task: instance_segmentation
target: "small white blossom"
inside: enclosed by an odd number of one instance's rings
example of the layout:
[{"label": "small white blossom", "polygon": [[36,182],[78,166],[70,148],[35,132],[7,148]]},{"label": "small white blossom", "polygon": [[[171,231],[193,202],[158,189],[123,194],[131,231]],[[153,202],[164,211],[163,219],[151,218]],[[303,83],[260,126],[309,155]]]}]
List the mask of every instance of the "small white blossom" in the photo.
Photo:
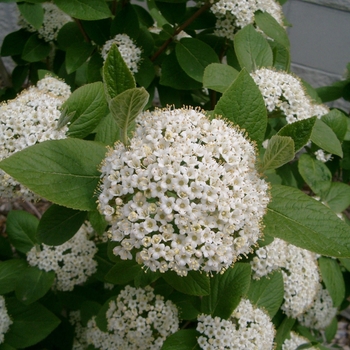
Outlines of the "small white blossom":
[{"label": "small white blossom", "polygon": [[[111,149],[102,165],[102,181],[98,207],[111,225],[109,232],[113,241],[120,242],[113,252],[125,259],[131,259],[136,256],[137,261],[155,271],[173,270],[179,275],[185,275],[191,270],[214,271],[218,272],[228,267],[243,255],[248,254],[262,234],[260,224],[269,200],[267,183],[261,179],[255,168],[256,155],[254,146],[243,136],[241,131],[219,119],[210,120],[200,111],[189,109],[170,109],[142,113],[137,120],[139,124],[128,148],[119,142]],[[128,167],[130,157],[139,159],[139,165],[132,169]],[[147,179],[148,187],[140,186],[138,181],[129,181],[134,178]],[[115,207],[115,214],[105,212],[108,207]],[[117,199],[122,199],[122,205],[115,205]],[[162,235],[158,234],[164,227],[168,228]]]},{"label": "small white blossom", "polygon": [[230,349],[248,349],[271,350],[275,347],[273,342],[275,334],[275,330],[272,322],[269,316],[261,309],[253,306],[248,299],[243,298],[228,320],[221,319],[218,317],[213,318],[212,316],[203,314],[198,317],[197,331],[202,334],[198,338],[198,343],[201,349],[219,350]]},{"label": "small white blossom", "polygon": [[[310,341],[306,338],[292,331],[290,333],[290,339],[286,339],[282,345],[282,350],[294,350],[298,349],[299,346],[304,345],[310,343]],[[308,350],[315,350],[320,349],[317,347],[309,347]]]},{"label": "small white blossom", "polygon": [[116,44],[121,55],[127,66],[133,74],[138,72],[138,65],[140,64],[141,56],[141,48],[137,47],[131,38],[126,34],[117,34],[113,39],[109,40],[103,45],[101,54],[104,60],[106,60],[108,54],[113,44]]},{"label": "small white blossom", "polygon": [[331,159],[332,155],[333,154],[329,154],[325,153],[322,149],[320,149],[318,150],[314,153],[316,157],[316,159],[323,162],[324,163],[325,163]]},{"label": "small white blossom", "polygon": [[8,314],[5,302],[5,298],[4,297],[0,295],[0,344],[3,343],[5,334],[9,329],[11,324],[13,323]]},{"label": "small white blossom", "polygon": [[281,269],[284,283],[284,302],[281,308],[288,316],[294,318],[303,313],[313,304],[317,293],[320,287],[320,278],[317,261],[317,255],[307,250],[296,247],[276,237],[272,243],[256,250],[256,255],[251,263],[253,271],[253,277],[257,279],[268,274],[277,269]]},{"label": "small white blossom", "polygon": [[70,321],[74,325],[76,325],[75,332],[74,350],[85,349],[90,343],[96,348],[102,350],[120,349],[137,350],[159,350],[168,336],[176,332],[179,328],[178,310],[175,305],[170,301],[164,301],[163,297],[159,295],[155,295],[152,287],[148,286],[143,289],[126,286],[120,293],[117,298],[109,303],[109,307],[106,313],[108,332],[104,332],[99,329],[96,324],[95,317],[88,321],[87,327],[82,327],[80,323],[80,318],[79,311],[71,313]]},{"label": "small white blossom", "polygon": [[85,282],[89,276],[96,272],[97,267],[97,263],[93,258],[97,251],[97,248],[94,242],[89,239],[91,232],[91,228],[89,223],[85,223],[72,238],[61,245],[55,246],[50,246],[42,243],[42,250],[37,250],[37,247],[33,247],[27,254],[27,261],[32,266],[36,266],[40,269],[46,271],[55,271],[56,277],[54,284],[54,288],[61,291],[70,291],[74,289],[74,286]]},{"label": "small white blossom", "polygon": [[72,18],[58,8],[55,4],[51,3],[43,3],[42,5],[44,12],[44,16],[42,26],[38,30],[26,21],[21,14],[19,20],[19,25],[31,32],[35,32],[38,31],[39,35],[43,39],[48,42],[56,40],[59,31],[67,22],[72,22]]}]

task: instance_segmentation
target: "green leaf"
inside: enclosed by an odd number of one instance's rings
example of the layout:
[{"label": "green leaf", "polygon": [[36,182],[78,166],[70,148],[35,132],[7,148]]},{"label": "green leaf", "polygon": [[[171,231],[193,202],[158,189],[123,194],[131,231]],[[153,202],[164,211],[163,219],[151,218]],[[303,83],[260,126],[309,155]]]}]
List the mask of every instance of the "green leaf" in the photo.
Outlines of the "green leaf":
[{"label": "green leaf", "polygon": [[116,141],[120,139],[120,130],[115,122],[115,121],[113,117],[110,112],[106,117],[103,118],[95,130],[96,134],[95,136],[95,140],[103,143],[106,145],[113,146]]},{"label": "green leaf", "polygon": [[239,73],[236,69],[228,65],[216,63],[212,63],[207,66],[204,71],[203,82],[203,86],[210,89],[223,93],[233,82],[237,77]]},{"label": "green leaf", "polygon": [[42,39],[38,38],[36,34],[34,34],[30,36],[30,37],[27,41],[23,49],[22,55],[22,59],[29,62],[33,62],[40,61],[48,56],[51,50],[51,48],[50,44],[46,42]]},{"label": "green leaf", "polygon": [[59,121],[59,126],[63,125],[60,122],[62,117],[68,116],[72,116],[69,127],[68,135],[72,137],[83,138],[90,134],[94,130],[101,120],[107,113],[107,104],[104,93],[102,82],[94,82],[96,83],[87,84],[75,90],[64,104],[62,107],[64,111]]},{"label": "green leaf", "polygon": [[155,76],[155,71],[154,66],[150,59],[146,58],[143,58],[139,67],[138,66],[138,71],[139,72],[135,73],[135,78],[138,84],[143,87],[146,88],[151,84]]},{"label": "green leaf", "polygon": [[10,211],[7,217],[6,225],[7,231],[8,236],[11,243],[17,250],[23,253],[27,253],[37,242],[36,237],[36,232],[39,221],[36,217],[24,211]]},{"label": "green leaf", "polygon": [[135,88],[127,90],[121,93],[112,99],[109,104],[110,110],[113,117],[116,123],[121,131],[121,139],[124,144],[128,144],[128,134],[132,129],[134,125],[134,121],[136,117],[140,114],[147,103],[149,98],[148,92],[142,87],[140,88]]},{"label": "green leaf", "polygon": [[256,30],[252,24],[249,24],[242,29],[238,31],[234,38],[234,47],[237,58],[239,63],[242,68],[246,68],[248,72],[254,71],[262,67],[271,67],[273,64],[273,56],[272,51],[266,39],[259,33]]},{"label": "green leaf", "polygon": [[325,256],[344,257],[350,257],[350,227],[337,217],[335,213],[321,203],[308,196],[301,191],[294,188],[280,185],[273,185],[271,191],[272,200],[269,204],[267,213],[264,217],[264,233],[270,236],[277,237],[297,246]]},{"label": "green leaf", "polygon": [[40,28],[43,22],[44,16],[44,12],[42,6],[39,4],[33,4],[25,2],[23,3],[18,3],[17,5],[20,12],[24,19],[30,24],[37,30]]},{"label": "green leaf", "polygon": [[105,146],[96,142],[77,139],[64,139],[47,141],[34,145],[14,154],[8,158],[0,162],[0,168],[37,194],[57,204],[75,209],[84,210],[94,210],[96,206],[95,190],[100,179],[100,173],[97,168],[105,156],[106,150]]},{"label": "green leaf", "polygon": [[185,71],[188,76],[197,81],[202,82],[205,68],[211,63],[219,63],[218,57],[214,50],[207,44],[197,39],[191,38],[183,38],[176,45],[175,50],[177,59],[180,66]]},{"label": "green leaf", "polygon": [[92,226],[95,231],[100,235],[102,235],[105,231],[108,224],[107,223],[104,217],[98,210],[93,210],[95,211],[90,211],[88,214],[88,219]]},{"label": "green leaf", "polygon": [[257,11],[255,14],[255,22],[259,28],[261,30],[270,38],[274,41],[284,46],[284,47],[289,48],[290,44],[288,36],[286,31],[276,20],[276,19],[267,12]]},{"label": "green leaf", "polygon": [[200,348],[197,342],[197,338],[201,335],[194,329],[182,329],[171,335],[167,337],[162,346],[161,350],[200,350]]},{"label": "green leaf", "polygon": [[154,282],[161,277],[161,273],[158,271],[154,272],[149,269],[143,269],[135,276],[134,280],[134,284],[136,288],[142,287],[142,288]]},{"label": "green leaf", "polygon": [[339,140],[343,142],[348,126],[348,122],[347,124],[348,119],[345,115],[345,114],[335,108],[328,113],[327,114],[322,116],[321,119],[324,123],[330,127],[336,135]]},{"label": "green leaf", "polygon": [[251,278],[251,268],[249,263],[236,263],[233,268],[228,269],[222,274],[215,274],[210,280],[210,295],[202,297],[202,311],[207,314],[211,314],[213,317],[218,316],[223,319],[228,319],[234,310],[238,305],[242,296],[248,292]]},{"label": "green leaf", "polygon": [[335,134],[332,129],[321,120],[317,119],[314,126],[312,131],[311,138],[312,142],[327,152],[337,155],[341,157],[343,156],[342,148],[340,142]]},{"label": "green leaf", "polygon": [[81,42],[77,42],[67,48],[66,55],[66,59],[65,61],[67,73],[70,74],[74,72],[85,63],[92,53],[94,49],[94,46],[89,43],[83,41]]},{"label": "green leaf", "polygon": [[302,120],[289,124],[285,125],[284,127],[279,130],[278,135],[283,136],[290,136],[294,141],[295,148],[295,152],[299,151],[301,148],[307,144],[311,136],[312,130],[317,118],[315,117]]},{"label": "green leaf", "polygon": [[282,273],[279,271],[274,271],[274,272],[257,280],[252,280],[250,284],[250,288],[247,295],[251,302],[260,308],[264,309],[268,312],[271,319],[273,318],[279,309],[283,301],[284,295],[284,285]]},{"label": "green leaf", "polygon": [[21,278],[17,282],[15,290],[16,296],[23,304],[27,305],[31,304],[36,301],[42,297],[48,292],[54,281],[55,275],[54,271],[48,271],[41,270],[36,267],[29,267],[21,273]]},{"label": "green leaf", "polygon": [[22,54],[23,50],[24,47],[27,41],[31,34],[25,30],[24,29],[20,29],[20,30],[10,33],[4,38],[1,48],[1,56],[11,56],[18,55]]},{"label": "green leaf", "polygon": [[247,71],[244,68],[232,84],[224,93],[218,102],[214,110],[214,115],[221,115],[240,127],[241,128],[246,130],[250,139],[254,140],[260,143],[264,140],[265,132],[267,124],[267,113],[264,101],[259,89]]},{"label": "green leaf", "polygon": [[264,154],[262,164],[262,172],[271,169],[275,169],[285,164],[294,159],[294,152],[295,154],[294,146],[294,142],[292,138],[288,136],[283,136],[275,135],[271,137],[268,143],[268,146]]},{"label": "green leaf", "polygon": [[60,49],[66,51],[69,47],[85,40],[83,35],[77,23],[78,22],[67,22],[59,31],[57,37],[57,42]]},{"label": "green leaf", "polygon": [[296,321],[295,319],[291,318],[285,317],[281,324],[279,326],[276,333],[275,340],[276,345],[277,343],[276,350],[280,350],[282,349],[282,345],[288,336]]},{"label": "green leaf", "polygon": [[82,225],[86,219],[87,213],[69,208],[53,204],[46,210],[41,219],[38,226],[37,233],[37,237],[40,242],[49,245],[53,246],[60,245],[72,238]]},{"label": "green leaf", "polygon": [[334,212],[339,213],[340,213],[346,209],[347,209],[350,204],[350,186],[344,183],[336,182],[332,182],[330,187],[328,191],[324,194],[323,199]]},{"label": "green leaf", "polygon": [[172,287],[177,290],[185,294],[191,295],[202,296],[209,295],[210,291],[210,279],[205,273],[201,273],[198,271],[189,271],[187,276],[182,277],[177,275],[177,273],[172,271],[168,271],[162,275],[163,279]]},{"label": "green leaf", "polygon": [[[338,324],[337,317],[334,317],[331,322],[327,327],[324,334],[325,334],[326,340],[328,343],[332,343],[332,342],[336,335],[338,331]],[[328,350],[327,347],[326,349]]]},{"label": "green leaf", "polygon": [[68,0],[70,1],[62,0],[55,0],[55,3],[62,11],[75,18],[85,20],[97,20],[106,18],[111,17],[111,13],[105,1],[103,0]]},{"label": "green leaf", "polygon": [[125,2],[114,18],[112,24],[110,31],[112,36],[123,33],[128,35],[131,39],[136,39],[138,35],[140,30],[140,26],[137,14],[133,5],[129,2]]},{"label": "green leaf", "polygon": [[334,307],[339,307],[343,301],[345,294],[345,285],[341,269],[337,261],[333,259],[324,257],[319,257],[318,262],[322,276],[322,280],[326,287],[329,293],[332,298]]},{"label": "green leaf", "polygon": [[110,271],[106,274],[105,279],[107,282],[115,284],[126,284],[131,281],[140,273],[142,269],[141,265],[140,265],[133,260],[121,260],[114,265]]},{"label": "green leaf", "polygon": [[273,66],[276,70],[280,70],[288,72],[290,69],[291,60],[289,48],[286,47],[276,42],[272,41],[269,40],[268,42],[272,50],[273,56]]},{"label": "green leaf", "polygon": [[299,159],[298,165],[298,169],[300,174],[311,189],[315,194],[322,197],[330,189],[331,183],[332,175],[330,171],[326,165],[322,162],[314,158],[307,154],[302,154]]},{"label": "green leaf", "polygon": [[22,273],[27,266],[26,261],[18,259],[12,259],[0,263],[0,295],[8,293],[14,290],[18,279],[21,278]]},{"label": "green leaf", "polygon": [[196,320],[200,312],[196,307],[198,303],[198,298],[194,296],[185,295],[185,294],[175,291],[173,291],[169,297],[172,302],[174,302],[179,312],[179,316],[181,320]]},{"label": "green leaf", "polygon": [[108,100],[112,99],[121,93],[129,89],[135,88],[136,86],[135,80],[132,74],[121,55],[116,44],[113,44],[108,54],[103,67],[103,78],[105,90],[106,95]]},{"label": "green leaf", "polygon": [[14,298],[7,300],[7,306],[8,312],[11,316],[13,323],[6,335],[6,343],[16,348],[25,348],[35,344],[44,339],[60,324],[60,320],[50,311],[38,302],[33,303],[27,306],[23,304]]}]

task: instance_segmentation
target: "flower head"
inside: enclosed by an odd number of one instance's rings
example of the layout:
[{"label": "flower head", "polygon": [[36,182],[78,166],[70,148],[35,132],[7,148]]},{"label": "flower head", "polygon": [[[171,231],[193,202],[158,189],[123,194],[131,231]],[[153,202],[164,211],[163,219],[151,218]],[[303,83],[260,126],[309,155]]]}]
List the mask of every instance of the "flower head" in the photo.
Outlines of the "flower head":
[{"label": "flower head", "polygon": [[189,270],[220,271],[235,262],[241,255],[248,254],[262,234],[260,222],[269,200],[268,186],[255,169],[256,154],[254,146],[243,136],[242,132],[220,119],[209,120],[201,111],[189,109],[170,109],[143,113],[138,119],[139,124],[128,148],[118,142],[110,151],[102,165],[102,181],[98,207],[112,226],[109,231],[113,241],[120,242],[114,249],[114,253],[124,259],[132,259],[135,254],[138,262],[148,267],[153,271],[175,270],[179,275],[186,275]]},{"label": "flower head", "polygon": [[8,314],[5,302],[5,298],[4,297],[0,295],[0,344],[3,343],[5,334],[9,329],[10,325],[13,323]]},{"label": "flower head", "polygon": [[272,350],[274,346],[273,342],[275,334],[275,330],[272,322],[270,318],[263,310],[253,306],[248,299],[242,299],[240,303],[227,321],[218,317],[213,318],[212,316],[203,314],[198,317],[197,331],[202,334],[198,338],[198,343],[202,350],[210,349],[213,350],[236,349],[249,349]]},{"label": "flower head", "polygon": [[[286,339],[282,345],[282,350],[293,350],[298,349],[299,346],[304,345],[310,343],[310,341],[306,338],[292,331],[290,333],[290,339]],[[312,350],[317,350],[318,348],[314,347],[310,347],[307,349]]]},{"label": "flower head", "polygon": [[37,247],[33,247],[27,254],[27,261],[32,266],[36,266],[40,269],[46,271],[55,271],[56,277],[54,284],[54,288],[61,291],[70,291],[74,289],[74,286],[85,282],[89,276],[96,272],[97,267],[97,263],[93,258],[97,251],[95,243],[89,239],[92,229],[90,225],[86,222],[72,238],[61,245],[55,246],[50,246],[43,243],[41,251],[37,251]]},{"label": "flower head", "polygon": [[138,66],[140,62],[141,58],[141,49],[135,45],[132,39],[126,34],[117,34],[113,39],[109,40],[103,45],[101,54],[104,60],[106,60],[108,54],[113,44],[116,44],[121,55],[127,66],[133,74],[138,72]]}]

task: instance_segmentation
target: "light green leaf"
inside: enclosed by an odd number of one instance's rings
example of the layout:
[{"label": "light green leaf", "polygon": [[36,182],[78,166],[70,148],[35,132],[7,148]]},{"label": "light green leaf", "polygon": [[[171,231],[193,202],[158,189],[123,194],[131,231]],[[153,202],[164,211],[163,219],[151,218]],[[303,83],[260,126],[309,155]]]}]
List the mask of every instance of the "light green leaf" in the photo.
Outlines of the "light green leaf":
[{"label": "light green leaf", "polygon": [[162,275],[163,278],[170,286],[184,294],[200,296],[209,295],[210,291],[210,281],[209,277],[205,274],[198,271],[189,271],[188,275],[183,277],[177,275],[176,272],[168,271]]},{"label": "light green leaf", "polygon": [[28,266],[25,260],[16,259],[6,260],[7,261],[0,262],[0,295],[8,293],[14,290],[18,279],[21,278],[22,271]]},{"label": "light green leaf", "polygon": [[182,329],[171,335],[167,337],[162,346],[161,350],[200,350],[200,348],[197,342],[197,338],[198,338],[200,334],[194,329]]},{"label": "light green leaf", "polygon": [[136,86],[135,80],[132,74],[121,55],[116,44],[113,44],[108,54],[103,67],[103,77],[105,92],[108,100],[112,99],[121,93],[129,89],[135,88]]},{"label": "light green leaf", "polygon": [[10,211],[7,217],[6,225],[7,231],[8,236],[11,243],[17,250],[23,253],[27,253],[37,242],[36,237],[36,231],[39,221],[36,217],[24,211]]},{"label": "light green leaf", "polygon": [[349,207],[350,203],[350,186],[344,183],[336,182],[332,182],[328,192],[325,193],[323,197],[324,200],[333,211],[337,213],[340,213]]},{"label": "light green leaf", "polygon": [[203,86],[210,89],[223,93],[233,82],[237,77],[239,73],[236,69],[228,65],[217,63],[212,63],[207,66],[204,71],[203,82]]},{"label": "light green leaf", "polygon": [[249,288],[251,276],[251,269],[250,264],[244,263],[236,263],[233,267],[228,269],[222,274],[215,274],[210,280],[210,295],[202,297],[202,312],[213,315],[213,317],[218,316],[223,319],[228,319],[241,300],[241,297],[247,293]]},{"label": "light green leaf", "polygon": [[111,17],[111,13],[105,1],[103,0],[68,0],[70,1],[62,0],[55,0],[55,3],[62,11],[75,18],[85,20],[97,20],[106,18]]},{"label": "light green leaf", "polygon": [[278,135],[283,136],[290,136],[294,141],[295,152],[299,151],[301,148],[307,144],[310,138],[313,127],[316,121],[316,117],[306,119],[302,120],[289,124],[285,125],[284,127],[279,130]]},{"label": "light green leaf", "polygon": [[50,44],[46,42],[42,39],[38,38],[36,34],[33,34],[27,41],[23,49],[22,55],[22,59],[29,62],[33,62],[40,61],[48,56],[50,52],[51,48]]},{"label": "light green leaf", "polygon": [[332,175],[330,171],[326,165],[322,162],[314,158],[307,154],[302,154],[299,159],[298,165],[298,169],[300,174],[308,185],[316,195],[322,196],[330,189],[331,183]]},{"label": "light green leaf", "polygon": [[39,195],[57,204],[75,209],[84,210],[94,210],[96,206],[95,190],[100,179],[100,174],[98,167],[105,156],[106,150],[105,146],[96,142],[77,139],[65,139],[59,140],[46,141],[27,148],[14,154],[8,158],[0,162],[0,168],[12,176],[18,181]]},{"label": "light green leaf", "polygon": [[52,285],[55,279],[55,275],[54,271],[48,271],[41,270],[36,267],[27,267],[21,274],[21,278],[17,282],[15,290],[16,296],[23,304],[27,305],[31,304],[36,301],[42,297],[48,292]]},{"label": "light green leaf", "polygon": [[133,127],[135,118],[140,114],[147,103],[149,98],[148,92],[142,87],[140,88],[135,88],[127,90],[121,93],[112,99],[109,104],[110,111],[117,125],[121,131],[121,139],[124,144],[128,144],[128,134]]},{"label": "light green leaf", "polygon": [[321,203],[308,196],[301,191],[295,188],[279,185],[273,185],[271,191],[271,195],[272,199],[269,204],[267,214],[264,216],[265,234],[282,239],[294,245],[325,256],[344,257],[350,257],[350,227],[337,217],[335,213]]},{"label": "light green leaf", "polygon": [[290,50],[284,46],[276,42],[272,41],[269,40],[268,42],[272,50],[273,56],[273,67],[277,70],[281,70],[287,72],[289,72],[291,63]]},{"label": "light green leaf", "polygon": [[63,123],[62,118],[66,118],[66,116],[71,116],[68,135],[72,137],[83,138],[90,134],[97,126],[102,118],[105,117],[108,111],[102,82],[94,82],[96,83],[87,84],[75,90],[64,104],[62,107],[64,111],[61,116],[59,123],[60,127]]},{"label": "light green leaf", "polygon": [[49,245],[53,246],[60,245],[71,239],[80,228],[84,222],[88,213],[72,209],[53,204],[46,210],[41,219],[38,226],[37,231],[37,237],[40,242]]},{"label": "light green leaf", "polygon": [[83,41],[81,42],[76,42],[72,45],[67,48],[66,54],[66,58],[65,62],[67,73],[70,74],[74,72],[80,67],[84,64],[91,55],[94,49],[94,46],[89,43]]},{"label": "light green leaf", "polygon": [[259,89],[247,71],[244,68],[232,84],[224,93],[218,102],[214,110],[214,115],[220,115],[237,125],[241,128],[246,130],[250,139],[257,141],[259,143],[263,141],[267,124],[267,113],[264,101]]},{"label": "light green leaf", "polygon": [[22,3],[18,3],[17,5],[19,10],[21,14],[28,23],[30,24],[37,30],[40,28],[43,22],[44,16],[44,12],[42,6],[39,4],[33,4],[26,2]]},{"label": "light green leaf", "polygon": [[218,57],[214,50],[207,44],[197,39],[191,38],[183,38],[177,43],[175,48],[176,56],[180,66],[187,74],[189,76],[195,80],[201,82],[203,81],[203,76],[205,68],[211,63],[219,63]]},{"label": "light green leaf", "polygon": [[262,166],[262,172],[270,169],[275,169],[285,164],[294,159],[294,142],[292,138],[288,136],[283,136],[275,135],[271,137],[268,143],[268,146],[264,154],[263,159],[261,166]]},{"label": "light green leaf", "polygon": [[242,68],[246,68],[248,72],[254,71],[262,67],[271,67],[273,64],[273,56],[272,51],[266,39],[259,33],[256,30],[252,24],[249,24],[242,29],[238,31],[234,38],[234,47],[237,58],[239,63]]},{"label": "light green leaf", "polygon": [[330,111],[330,112],[323,116],[321,118],[322,121],[331,128],[336,135],[339,140],[343,142],[345,135],[347,131],[347,122],[349,118],[346,117],[345,114],[340,111],[336,109],[334,109]]},{"label": "light green leaf", "polygon": [[341,269],[337,261],[330,258],[322,257],[318,259],[318,263],[321,270],[322,280],[326,287],[329,293],[332,298],[334,307],[339,307],[343,301],[345,294],[345,285]]},{"label": "light green leaf", "polygon": [[331,128],[322,121],[317,119],[314,126],[312,131],[311,138],[312,142],[327,152],[343,157],[343,153],[341,145],[336,135]]},{"label": "light green leaf", "polygon": [[280,271],[276,271],[265,277],[263,277],[258,280],[251,280],[250,287],[247,296],[253,304],[258,307],[262,308],[268,312],[271,319],[273,318],[279,309],[283,301],[284,295],[284,284],[282,274]]}]

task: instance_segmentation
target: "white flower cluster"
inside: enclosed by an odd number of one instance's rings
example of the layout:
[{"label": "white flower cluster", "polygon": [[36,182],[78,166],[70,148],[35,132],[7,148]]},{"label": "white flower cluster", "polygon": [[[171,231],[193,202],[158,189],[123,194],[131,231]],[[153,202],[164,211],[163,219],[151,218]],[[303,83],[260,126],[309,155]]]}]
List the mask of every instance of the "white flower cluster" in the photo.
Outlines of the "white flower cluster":
[{"label": "white flower cluster", "polygon": [[252,268],[254,272],[253,277],[257,279],[270,273],[275,270],[280,269],[282,273],[284,282],[284,302],[281,308],[288,316],[295,318],[306,311],[313,303],[320,286],[320,277],[318,269],[317,258],[316,254],[304,249],[299,248],[288,243],[276,237],[272,243],[256,250],[256,255],[251,263]]},{"label": "white flower cluster", "polygon": [[316,159],[323,162],[324,163],[325,163],[331,159],[332,155],[332,154],[325,153],[322,149],[320,149],[318,150],[314,153],[316,157]]},{"label": "white flower cluster", "polygon": [[[304,345],[310,343],[310,341],[306,338],[292,331],[290,333],[290,339],[286,339],[282,345],[282,350],[294,350],[298,349],[299,346]],[[309,347],[308,350],[317,350],[320,348],[313,347]]]},{"label": "white flower cluster", "polygon": [[104,60],[106,60],[108,54],[113,44],[116,44],[121,55],[127,66],[133,74],[138,73],[138,66],[140,62],[141,58],[141,49],[135,45],[132,39],[126,34],[117,34],[113,39],[106,41],[102,48],[101,54]]},{"label": "white flower cluster", "polygon": [[170,301],[164,301],[163,297],[159,295],[155,295],[152,287],[148,286],[144,288],[135,288],[128,285],[121,291],[116,300],[109,303],[109,307],[106,313],[108,333],[102,331],[98,328],[94,317],[87,323],[87,327],[82,327],[78,322],[80,317],[74,312],[72,322],[76,324],[76,337],[74,350],[83,349],[85,344],[91,344],[96,348],[102,350],[118,349],[139,350],[160,350],[166,338],[177,331],[179,327],[178,311],[175,305]]},{"label": "white flower cluster", "polygon": [[202,334],[198,338],[198,343],[201,349],[206,350],[242,349],[252,350],[250,349],[269,350],[274,349],[274,342],[275,330],[272,322],[270,318],[263,310],[253,306],[248,299],[242,299],[236,309],[228,320],[221,319],[218,317],[213,318],[212,316],[203,314],[198,317],[197,331]]},{"label": "white flower cluster", "polygon": [[259,10],[268,13],[283,27],[283,16],[282,7],[275,0],[219,0],[212,5],[211,10],[217,18],[217,21],[215,27],[215,34],[221,37],[225,37],[229,39],[233,40],[235,32],[239,29],[244,27],[249,24],[254,23],[254,13]]},{"label": "white flower cluster", "polygon": [[286,72],[279,71],[281,72],[266,68],[262,68],[250,74],[259,88],[264,100],[266,107],[269,112],[280,111],[286,116],[286,122],[291,123],[316,116],[319,118],[330,111],[327,106],[314,103],[311,100],[306,94],[301,82],[300,79]]},{"label": "white flower cluster", "polygon": [[97,267],[97,263],[93,258],[97,251],[97,247],[93,241],[89,240],[89,236],[91,232],[91,227],[89,223],[85,223],[72,238],[61,245],[53,246],[42,244],[42,248],[40,252],[37,247],[33,247],[27,254],[27,261],[32,266],[36,266],[40,269],[46,271],[55,271],[56,277],[54,284],[54,288],[61,291],[72,291],[74,286],[85,282],[89,276],[96,272]]},{"label": "white flower cluster", "polygon": [[260,178],[255,168],[256,155],[254,146],[243,136],[242,132],[220,119],[209,120],[201,111],[190,109],[169,109],[143,113],[138,118],[139,124],[128,148],[119,142],[111,149],[102,165],[102,181],[98,207],[111,226],[109,232],[112,240],[121,243],[114,248],[114,253],[124,259],[132,259],[136,252],[136,260],[154,271],[164,272],[171,269],[184,277],[189,270],[220,271],[228,267],[238,259],[240,255],[248,254],[262,234],[260,222],[269,200],[267,183]]},{"label": "white flower cluster", "polygon": [[19,25],[31,32],[35,32],[38,31],[39,37],[43,38],[44,40],[48,42],[56,40],[59,30],[67,23],[72,21],[72,18],[58,8],[55,4],[51,3],[43,3],[42,5],[44,12],[44,16],[42,26],[38,30],[25,20],[21,14],[19,20]]},{"label": "white flower cluster", "polygon": [[333,306],[333,302],[331,297],[327,289],[320,288],[316,296],[316,299],[311,307],[303,314],[298,317],[299,322],[306,327],[311,328],[318,330],[323,330],[331,323],[332,319],[336,316],[338,309]]},{"label": "white flower cluster", "polygon": [[[57,131],[57,123],[61,113],[59,109],[65,101],[70,96],[70,87],[62,81],[52,77],[46,77],[38,82],[37,86],[33,86],[25,90],[14,99],[0,105],[0,161],[6,158],[14,153],[37,143],[47,140],[60,139],[65,138],[66,126]],[[36,198],[34,194],[0,169],[0,193],[2,198],[11,198],[21,197],[28,200],[32,200]]]},{"label": "white flower cluster", "polygon": [[6,306],[4,297],[0,295],[0,344],[3,343],[5,334],[9,329],[10,325],[13,323],[8,314]]}]

